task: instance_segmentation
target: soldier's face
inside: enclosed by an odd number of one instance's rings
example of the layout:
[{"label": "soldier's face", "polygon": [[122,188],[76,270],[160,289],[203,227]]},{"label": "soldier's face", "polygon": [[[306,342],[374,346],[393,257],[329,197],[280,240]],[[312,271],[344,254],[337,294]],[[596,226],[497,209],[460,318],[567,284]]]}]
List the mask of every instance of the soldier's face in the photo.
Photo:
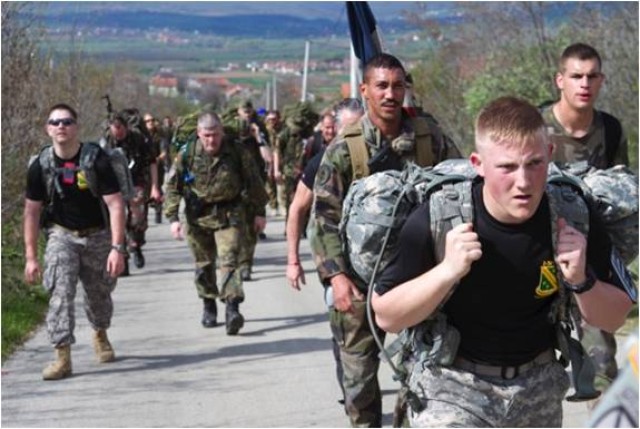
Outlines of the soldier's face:
[{"label": "soldier's face", "polygon": [[583,60],[576,58],[568,58],[565,62],[563,72],[556,75],[556,83],[561,93],[561,99],[577,110],[588,109],[592,109],[597,98],[605,76],[600,71],[600,66],[597,58]]},{"label": "soldier's face", "polygon": [[223,131],[221,126],[213,128],[198,128],[197,133],[200,140],[202,144],[204,151],[210,155],[216,155],[220,150],[222,142],[223,135]]},{"label": "soldier's face", "polygon": [[152,117],[145,117],[144,119],[145,125],[149,131],[154,131],[156,127],[155,126],[155,119]]},{"label": "soldier's face", "polygon": [[405,73],[400,69],[375,68],[368,72],[365,81],[360,88],[363,99],[366,100],[369,116],[374,122],[379,121],[387,122],[397,120],[400,116],[405,93]]},{"label": "soldier's face", "polygon": [[324,141],[328,143],[332,141],[336,134],[335,125],[335,121],[329,117],[324,117],[321,127],[321,130]]},{"label": "soldier's face", "polygon": [[127,129],[125,125],[118,121],[114,121],[110,126],[110,131],[112,135],[115,139],[119,141],[124,139],[126,137],[127,133]]},{"label": "soldier's face", "polygon": [[67,142],[72,142],[77,139],[78,129],[77,123],[71,114],[71,113],[63,109],[59,109],[51,112],[47,121],[46,129],[47,133],[51,138],[54,143],[60,144],[64,144]]}]

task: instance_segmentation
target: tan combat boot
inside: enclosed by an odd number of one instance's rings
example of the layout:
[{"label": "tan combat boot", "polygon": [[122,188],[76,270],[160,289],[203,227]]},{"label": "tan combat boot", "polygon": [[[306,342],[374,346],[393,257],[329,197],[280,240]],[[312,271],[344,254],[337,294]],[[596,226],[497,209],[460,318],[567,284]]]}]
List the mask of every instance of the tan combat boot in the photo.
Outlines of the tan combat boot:
[{"label": "tan combat boot", "polygon": [[72,372],[71,354],[70,353],[71,348],[69,344],[68,345],[55,348],[57,360],[48,365],[43,371],[42,375],[44,380],[58,380],[70,376]]},{"label": "tan combat boot", "polygon": [[115,354],[113,349],[108,339],[107,335],[106,330],[95,330],[93,336],[93,344],[97,359],[101,363],[111,362],[115,360]]}]

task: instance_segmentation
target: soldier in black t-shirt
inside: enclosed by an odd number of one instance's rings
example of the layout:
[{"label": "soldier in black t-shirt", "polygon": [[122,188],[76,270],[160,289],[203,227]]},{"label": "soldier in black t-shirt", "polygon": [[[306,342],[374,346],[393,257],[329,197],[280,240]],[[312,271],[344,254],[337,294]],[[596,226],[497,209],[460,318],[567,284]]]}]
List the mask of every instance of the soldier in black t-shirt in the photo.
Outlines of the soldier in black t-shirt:
[{"label": "soldier in black t-shirt", "polygon": [[[462,427],[562,427],[562,401],[569,386],[568,376],[556,358],[554,349],[555,325],[550,321],[551,309],[561,288],[573,292],[585,320],[611,332],[623,324],[632,303],[624,291],[617,287],[620,283],[610,266],[611,245],[601,226],[591,219],[588,238],[562,218],[553,221],[546,191],[547,170],[552,148],[542,118],[535,106],[507,96],[492,102],[482,110],[476,122],[476,151],[469,157],[480,178],[472,187],[474,221],[456,226],[447,233],[443,259],[437,262],[428,201],[411,214],[400,233],[397,254],[393,257],[376,286],[372,301],[378,325],[387,332],[396,332],[419,324],[439,310],[446,318],[447,332],[459,332],[459,345],[449,341],[442,346],[456,355],[450,365],[432,361],[429,365],[415,365],[408,385],[419,395],[424,408],[408,410],[411,427],[445,427],[454,425]],[[555,250],[552,243],[554,235],[557,239]]]},{"label": "soldier in black t-shirt", "polygon": [[[43,377],[46,381],[68,377],[72,372],[70,346],[76,341],[73,333],[75,325],[74,303],[77,281],[81,281],[86,294],[85,311],[94,331],[93,342],[99,363],[114,361],[115,355],[106,333],[110,325],[113,309],[111,294],[116,284],[116,278],[123,271],[126,251],[124,239],[124,204],[118,183],[107,154],[96,145],[92,149],[98,151],[91,173],[84,170],[81,158],[87,149],[78,139],[77,113],[66,104],[57,104],[50,109],[46,128],[53,145],[45,148],[31,163],[28,172],[24,214],[25,266],[25,278],[28,283],[35,283],[42,275],[43,285],[51,295],[46,321],[50,340],[56,350],[57,360],[44,369]],[[41,271],[37,253],[38,231],[42,222],[46,234],[45,271]],[[91,183],[94,177],[98,183]],[[41,222],[43,209],[45,214]]]},{"label": "soldier in black t-shirt", "polygon": [[[134,262],[137,268],[144,268],[145,260],[141,250],[146,241],[145,234],[148,227],[147,219],[148,211],[148,200],[161,201],[162,197],[158,183],[157,162],[157,155],[151,142],[147,141],[143,134],[129,129],[126,120],[122,117],[117,115],[111,120],[108,134],[104,143],[106,147],[115,148],[122,148],[127,156],[135,190],[135,195],[128,201],[128,205],[126,229],[129,248],[134,257]],[[125,275],[128,275],[128,261],[125,261]]]}]

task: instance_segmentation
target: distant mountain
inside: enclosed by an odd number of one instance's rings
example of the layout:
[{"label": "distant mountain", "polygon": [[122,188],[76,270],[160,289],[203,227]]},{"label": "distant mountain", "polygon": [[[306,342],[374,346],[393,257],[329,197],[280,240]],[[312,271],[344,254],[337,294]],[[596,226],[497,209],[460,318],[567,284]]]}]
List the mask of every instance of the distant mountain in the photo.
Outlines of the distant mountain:
[{"label": "distant mountain", "polygon": [[[139,30],[164,28],[176,31],[195,32],[225,36],[279,38],[324,37],[336,34],[343,35],[348,31],[345,2],[314,2],[301,1],[297,2],[49,2],[44,15],[45,24],[50,27],[61,27],[65,26],[103,28],[135,29]],[[410,28],[402,18],[402,13],[415,7],[415,2],[369,2],[372,10],[378,21],[384,24],[385,31],[406,30]],[[452,2],[434,2],[432,10],[444,12],[451,9]]]}]

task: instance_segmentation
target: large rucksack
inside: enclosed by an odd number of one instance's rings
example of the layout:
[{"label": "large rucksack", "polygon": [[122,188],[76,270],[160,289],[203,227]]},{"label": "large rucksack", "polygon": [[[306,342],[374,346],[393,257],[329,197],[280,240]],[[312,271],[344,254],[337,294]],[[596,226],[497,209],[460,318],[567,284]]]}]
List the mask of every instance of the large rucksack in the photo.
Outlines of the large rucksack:
[{"label": "large rucksack", "polygon": [[[408,216],[422,202],[430,199],[431,230],[434,238],[434,251],[438,261],[443,259],[446,233],[458,223],[473,221],[471,183],[476,174],[467,160],[456,159],[444,161],[434,167],[420,168],[411,164],[403,171],[383,171],[353,182],[345,199],[339,232],[346,256],[357,284],[368,285],[368,316],[370,325],[374,326],[370,308],[370,301],[377,274],[386,266],[397,245],[397,235]],[[594,210],[601,219],[611,238],[614,248],[627,258],[637,257],[638,215],[638,180],[629,170],[620,166],[604,171],[589,170],[580,177],[550,165],[547,194],[552,215],[563,217],[573,226],[587,235],[589,223],[589,211]],[[391,352],[402,351],[404,356],[423,363],[450,364],[455,356],[455,347],[449,346],[459,341],[459,333],[446,323],[446,316],[437,310],[429,319],[413,328],[403,331],[391,348]],[[593,387],[594,369],[577,340],[571,338],[568,296],[560,287],[550,315],[558,324],[558,344],[566,363],[572,362],[572,374],[577,393],[571,399],[578,400],[593,398],[598,394]],[[393,365],[388,354],[382,353],[408,394],[408,398],[414,408],[421,406],[406,384],[407,372]],[[613,264],[620,278],[627,277],[627,283],[632,283],[624,266]],[[626,288],[632,300],[635,293],[633,284],[627,284]],[[385,350],[373,330],[380,349]],[[557,234],[553,234],[552,240],[555,249]],[[582,170],[575,166],[574,173]]]},{"label": "large rucksack", "polygon": [[[83,171],[87,182],[88,187],[92,194],[102,202],[101,198],[98,191],[98,178],[95,169],[95,162],[100,150],[103,150],[108,156],[118,182],[123,199],[127,201],[134,197],[135,191],[131,174],[126,156],[121,148],[102,148],[96,143],[88,142],[82,144],[80,154],[80,161],[77,170]],[[38,161],[42,170],[42,176],[45,184],[46,192],[46,204],[52,204],[55,192],[62,197],[62,187],[56,179],[60,169],[56,168],[53,149],[53,145],[47,145],[41,150],[39,154],[30,158],[29,165],[33,162]],[[103,204],[103,214],[105,214]]]},{"label": "large rucksack", "polygon": [[283,120],[289,128],[303,138],[307,138],[313,134],[314,128],[317,124],[319,120],[319,115],[313,108],[312,104],[307,101],[286,105],[283,109]]}]

